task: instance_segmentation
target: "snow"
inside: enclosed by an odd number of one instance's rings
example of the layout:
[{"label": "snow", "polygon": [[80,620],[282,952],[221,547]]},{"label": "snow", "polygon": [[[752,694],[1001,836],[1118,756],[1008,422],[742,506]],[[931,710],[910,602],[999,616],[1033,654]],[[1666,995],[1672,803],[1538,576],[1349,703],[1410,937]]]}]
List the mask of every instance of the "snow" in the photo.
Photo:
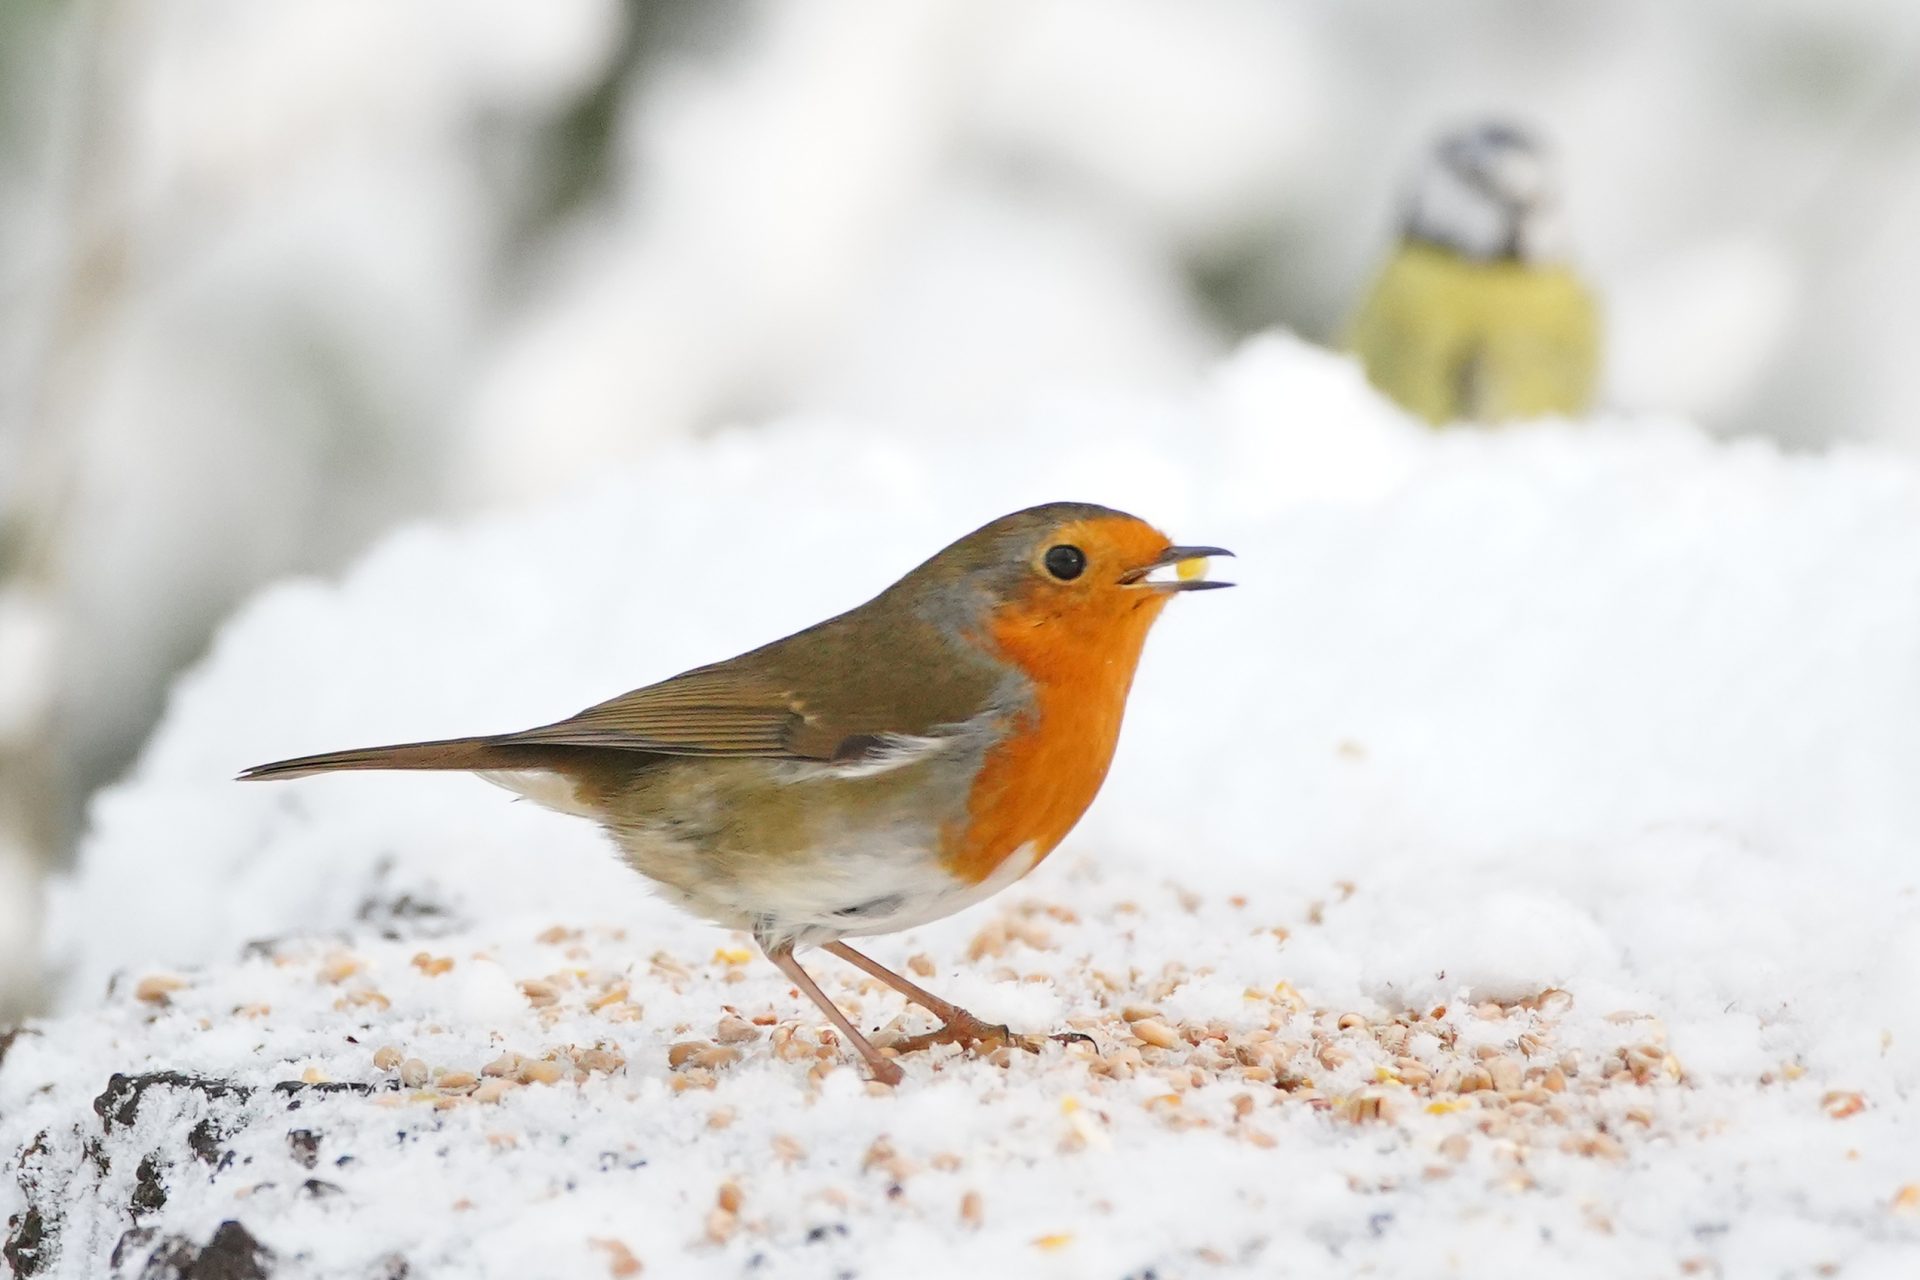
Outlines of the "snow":
[{"label": "snow", "polygon": [[[1920,827],[1920,472],[1866,448],[1795,457],[1650,417],[1432,433],[1375,399],[1349,363],[1282,336],[1256,340],[1178,394],[1058,392],[957,435],[803,417],[666,449],[644,468],[538,512],[396,533],[340,581],[278,584],[231,619],[125,783],[98,796],[77,870],[53,897],[46,944],[64,979],[59,1013],[17,1035],[0,1062],[0,1150],[24,1153],[0,1200],[17,1248],[32,1210],[45,1276],[128,1274],[233,1222],[295,1275],[615,1275],[628,1253],[654,1274],[1233,1274],[1907,1275],[1920,1242],[1920,993],[1913,844]],[[1176,601],[1148,648],[1112,778],[1087,820],[1045,866],[994,902],[871,948],[987,1018],[1094,1039],[983,1059],[914,1054],[899,1091],[869,1088],[808,1007],[741,940],[655,903],[591,828],[459,777],[353,776],[238,787],[236,768],[305,750],[531,725],[854,605],[949,539],[1006,510],[1059,497],[1130,508],[1180,538],[1234,547],[1236,590]],[[807,964],[867,1027],[890,1027],[901,1005],[828,956]]]}]

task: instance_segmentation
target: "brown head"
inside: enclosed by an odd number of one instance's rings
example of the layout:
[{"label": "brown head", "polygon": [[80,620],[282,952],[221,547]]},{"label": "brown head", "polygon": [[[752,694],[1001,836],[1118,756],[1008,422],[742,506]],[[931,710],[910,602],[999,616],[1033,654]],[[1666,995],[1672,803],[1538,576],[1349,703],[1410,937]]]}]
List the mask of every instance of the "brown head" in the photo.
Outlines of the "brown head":
[{"label": "brown head", "polygon": [[1029,508],[1000,518],[954,542],[909,573],[874,602],[895,610],[904,607],[952,635],[965,637],[1014,662],[1035,680],[1073,679],[1088,668],[1124,663],[1130,673],[1147,631],[1172,594],[1231,585],[1177,574],[1182,565],[1232,553],[1216,547],[1177,546],[1155,527],[1131,515],[1095,504],[1059,502]]},{"label": "brown head", "polygon": [[1145,636],[1169,599],[1176,593],[1231,585],[1179,574],[1182,566],[1227,552],[1221,548],[1175,545],[1159,530],[1132,515],[1090,504],[1054,503],[1013,513],[970,533],[917,568],[872,603],[918,615],[944,633],[1020,670],[1031,695],[1015,730],[989,758],[974,785],[966,828],[950,833],[949,864],[965,879],[980,881],[1022,847],[1044,855],[1068,832],[1097,793],[1110,761]]}]

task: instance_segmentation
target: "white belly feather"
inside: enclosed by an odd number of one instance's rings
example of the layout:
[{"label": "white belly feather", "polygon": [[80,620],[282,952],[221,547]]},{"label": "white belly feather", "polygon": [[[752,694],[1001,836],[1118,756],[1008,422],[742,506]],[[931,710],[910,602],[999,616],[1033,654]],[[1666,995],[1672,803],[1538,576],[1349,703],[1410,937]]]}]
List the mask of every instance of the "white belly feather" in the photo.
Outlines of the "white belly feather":
[{"label": "white belly feather", "polygon": [[[623,826],[613,832],[631,866],[658,884],[670,901],[725,926],[751,930],[766,944],[816,945],[839,938],[894,932],[946,917],[999,892],[1030,871],[1042,854],[1029,844],[1002,861],[987,880],[972,884],[954,875],[940,858],[937,823],[888,821],[880,813],[868,813],[873,820],[820,832],[813,851],[805,856],[753,861],[750,874],[727,875],[725,859],[715,859],[667,825],[651,830]],[[771,781],[789,785],[868,778],[937,759],[957,745],[954,737],[902,738],[887,741],[880,750],[858,760],[839,763],[796,762],[773,765]],[[477,776],[555,811],[603,820],[607,817],[583,801],[572,779],[547,769],[480,771]]]}]

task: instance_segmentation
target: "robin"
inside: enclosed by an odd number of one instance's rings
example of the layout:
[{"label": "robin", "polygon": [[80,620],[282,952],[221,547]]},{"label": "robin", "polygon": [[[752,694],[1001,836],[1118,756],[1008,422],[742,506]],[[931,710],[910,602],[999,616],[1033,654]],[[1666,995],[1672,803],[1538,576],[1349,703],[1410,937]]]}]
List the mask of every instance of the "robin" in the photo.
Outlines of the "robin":
[{"label": "robin", "polygon": [[467,770],[549,807],[600,821],[633,867],[679,906],[721,925],[749,931],[773,963],[820,1007],[883,1083],[898,1084],[902,1071],[853,1026],[796,961],[796,948],[819,946],[885,983],[941,1020],[940,1030],[904,1041],[899,1050],[1015,1039],[846,945],[845,938],[891,933],[945,917],[1002,890],[1032,870],[1070,831],[1094,798],[1108,769],[1147,630],[1173,594],[1230,585],[1199,576],[1218,547],[1178,546],[1139,518],[1093,504],[1049,503],[1000,518],[951,544],[864,605],[766,646],[616,697],[558,722],[512,733],[333,752],[255,766],[242,779],[292,778],[340,769]]},{"label": "robin", "polygon": [[1351,323],[1345,344],[1358,355],[1371,384],[1409,411],[1437,425],[1459,420],[1494,422],[1548,415],[1577,416],[1590,406],[1598,373],[1601,325],[1596,297],[1568,259],[1564,221],[1548,153],[1533,134],[1497,120],[1458,130],[1439,139],[1416,177],[1404,212],[1398,244]]}]

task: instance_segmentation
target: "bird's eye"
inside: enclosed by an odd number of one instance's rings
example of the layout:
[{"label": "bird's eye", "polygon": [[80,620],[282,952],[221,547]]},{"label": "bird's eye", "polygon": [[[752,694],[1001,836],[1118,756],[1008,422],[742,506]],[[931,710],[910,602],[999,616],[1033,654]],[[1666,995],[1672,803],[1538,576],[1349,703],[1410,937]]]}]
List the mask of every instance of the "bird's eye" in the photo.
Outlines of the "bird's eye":
[{"label": "bird's eye", "polygon": [[1044,554],[1043,563],[1048,572],[1056,578],[1064,581],[1073,580],[1082,574],[1086,566],[1086,556],[1081,549],[1072,545],[1063,544],[1053,546]]}]

